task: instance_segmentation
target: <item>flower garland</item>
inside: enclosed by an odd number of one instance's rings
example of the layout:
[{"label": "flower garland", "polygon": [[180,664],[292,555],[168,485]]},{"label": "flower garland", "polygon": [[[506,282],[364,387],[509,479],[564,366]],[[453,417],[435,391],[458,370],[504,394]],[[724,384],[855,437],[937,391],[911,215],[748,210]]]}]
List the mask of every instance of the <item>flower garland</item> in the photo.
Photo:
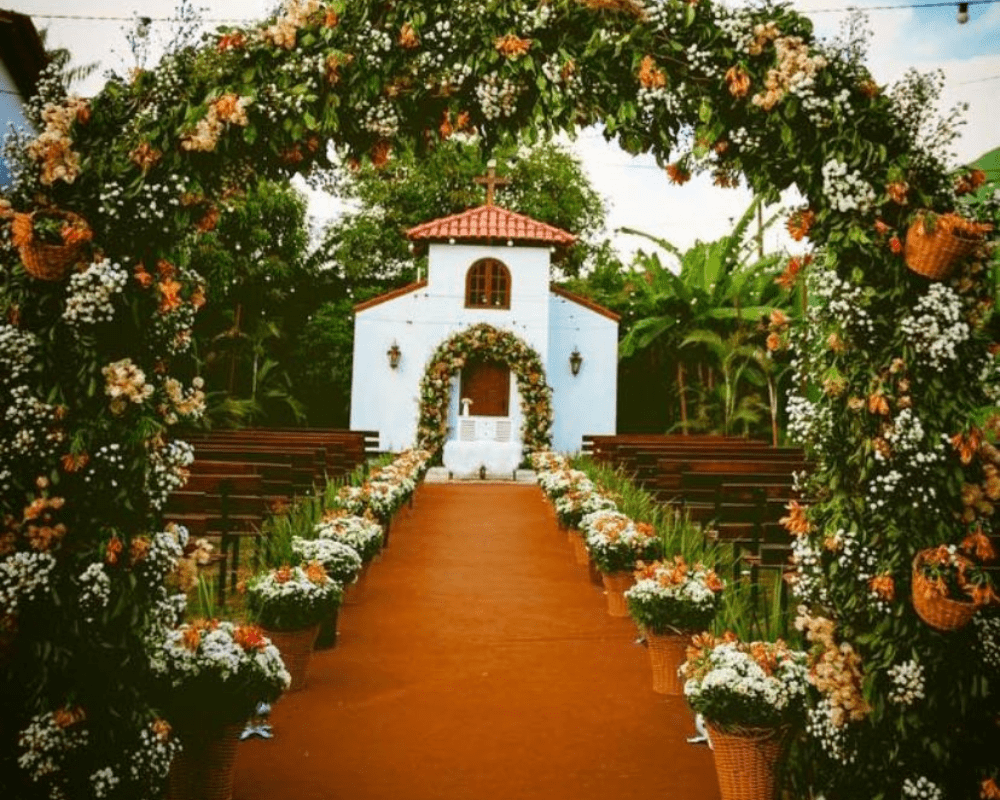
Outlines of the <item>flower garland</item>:
[{"label": "flower garland", "polygon": [[439,346],[431,358],[420,385],[420,411],[417,438],[420,447],[435,453],[442,448],[448,436],[448,414],[453,376],[464,368],[470,357],[499,362],[514,372],[521,400],[522,418],[522,442],[526,451],[543,450],[550,446],[552,421],[551,388],[546,382],[544,367],[538,353],[514,334],[481,323],[453,335]]}]

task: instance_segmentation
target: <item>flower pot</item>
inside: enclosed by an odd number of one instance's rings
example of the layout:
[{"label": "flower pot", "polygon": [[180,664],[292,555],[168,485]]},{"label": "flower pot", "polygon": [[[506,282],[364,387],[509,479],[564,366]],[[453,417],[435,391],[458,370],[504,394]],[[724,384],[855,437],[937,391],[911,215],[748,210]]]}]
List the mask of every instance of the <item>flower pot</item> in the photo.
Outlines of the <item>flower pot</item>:
[{"label": "flower pot", "polygon": [[905,262],[912,271],[933,280],[943,280],[948,278],[957,262],[974,251],[993,226],[967,220],[954,213],[937,215],[931,230],[923,216],[912,223],[906,235],[904,255]]},{"label": "flower pot", "polygon": [[587,565],[589,561],[589,556],[583,536],[578,533],[572,537],[573,552],[575,560],[578,565]]},{"label": "flower pot", "polygon": [[915,611],[926,624],[940,631],[953,631],[961,629],[971,621],[977,610],[975,603],[956,600],[942,596],[933,590],[931,582],[923,574],[920,568],[924,557],[923,551],[916,555],[913,562],[912,585],[912,600]]},{"label": "flower pot", "polygon": [[771,728],[734,731],[723,731],[708,723],[708,727],[720,790],[721,800],[776,800],[778,787],[777,768],[785,749],[787,738],[785,729]]},{"label": "flower pot", "polygon": [[588,561],[588,569],[591,583],[599,587],[603,587],[603,582],[602,575],[595,562],[591,558]]},{"label": "flower pot", "polygon": [[167,800],[231,800],[236,757],[240,734],[244,724],[235,724],[213,729],[178,732],[183,749],[172,761],[168,777]]},{"label": "flower pot", "polygon": [[652,670],[654,692],[667,695],[683,695],[684,682],[678,674],[678,668],[685,660],[687,646],[691,638],[684,634],[657,634],[646,629],[645,634]]},{"label": "flower pot", "polygon": [[320,625],[317,624],[308,628],[290,631],[275,631],[263,629],[264,635],[268,637],[278,649],[287,670],[291,676],[291,685],[287,691],[292,692],[304,689],[307,683],[307,671]]},{"label": "flower pot", "polygon": [[338,638],[338,633],[337,629],[340,605],[338,605],[328,617],[320,623],[319,630],[314,646],[314,650],[324,650],[336,647]]},{"label": "flower pot", "polygon": [[33,277],[45,281],[58,281],[64,278],[72,266],[84,256],[86,244],[92,235],[90,227],[82,217],[71,212],[51,210],[44,213],[48,216],[62,219],[66,226],[76,231],[77,236],[67,244],[49,244],[37,241],[34,234],[34,223],[37,212],[26,214],[14,214],[12,230],[25,271]]},{"label": "flower pot", "polygon": [[602,578],[607,599],[608,614],[613,617],[628,617],[628,608],[623,593],[634,584],[634,575],[630,570],[611,573],[603,573]]},{"label": "flower pot", "polygon": [[343,605],[355,605],[362,601],[367,594],[367,580],[371,562],[365,562],[355,581],[344,588],[343,601]]}]

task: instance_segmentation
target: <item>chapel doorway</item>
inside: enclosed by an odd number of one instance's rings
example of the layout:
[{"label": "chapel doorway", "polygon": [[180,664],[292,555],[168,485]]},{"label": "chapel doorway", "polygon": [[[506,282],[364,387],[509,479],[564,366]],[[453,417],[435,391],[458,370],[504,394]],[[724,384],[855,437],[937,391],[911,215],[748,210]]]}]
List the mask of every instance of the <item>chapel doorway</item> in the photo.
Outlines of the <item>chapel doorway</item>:
[{"label": "chapel doorway", "polygon": [[461,372],[460,398],[472,400],[469,413],[474,416],[509,417],[510,371],[508,367],[495,361],[474,361],[470,360]]}]

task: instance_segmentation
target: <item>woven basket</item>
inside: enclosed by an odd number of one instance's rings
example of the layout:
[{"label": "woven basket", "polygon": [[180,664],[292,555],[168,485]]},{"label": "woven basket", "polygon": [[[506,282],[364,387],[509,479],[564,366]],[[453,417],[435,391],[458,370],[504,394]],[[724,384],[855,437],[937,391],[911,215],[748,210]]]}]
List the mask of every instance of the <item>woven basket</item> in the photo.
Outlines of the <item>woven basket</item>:
[{"label": "woven basket", "polygon": [[338,605],[327,619],[323,620],[320,624],[318,634],[314,644],[314,650],[324,650],[336,647],[338,639],[338,632],[337,628],[338,624],[340,606]]},{"label": "woven basket", "polygon": [[656,634],[646,629],[645,635],[652,669],[653,691],[661,694],[678,696],[683,694],[684,680],[678,676],[678,669],[685,660],[687,647],[691,638],[683,634]]},{"label": "woven basket", "polygon": [[603,578],[601,573],[595,562],[591,558],[588,562],[588,571],[590,580],[593,585],[603,588]]},{"label": "woven basket", "polygon": [[911,270],[929,279],[942,280],[949,276],[960,259],[972,253],[993,226],[972,222],[952,213],[937,215],[932,231],[928,231],[924,216],[920,217],[910,225],[906,235],[904,254],[905,262]]},{"label": "woven basket", "polygon": [[231,800],[236,757],[240,734],[244,726],[239,724],[226,726],[213,731],[199,731],[188,734],[180,733],[183,749],[171,763],[168,779],[167,800]]},{"label": "woven basket", "polygon": [[630,570],[612,573],[602,573],[602,579],[606,592],[608,614],[613,617],[628,617],[628,608],[623,593],[633,585],[635,581],[633,574]]},{"label": "woven basket", "polygon": [[572,542],[575,560],[578,565],[587,565],[589,562],[589,555],[583,535],[579,533],[573,537]]},{"label": "woven basket", "polygon": [[[47,281],[57,281],[65,277],[71,266],[81,259],[91,235],[91,230],[85,219],[69,211],[44,211],[46,212],[14,213],[11,225],[13,237],[18,246],[20,257],[25,269],[32,277]],[[35,241],[34,230],[35,216],[40,213],[52,217],[63,219],[67,226],[77,229],[81,235],[79,240],[69,244],[48,244]]]},{"label": "woven basket", "polygon": [[776,777],[778,764],[784,752],[787,740],[786,729],[748,729],[737,732],[725,732],[708,723],[708,727],[720,789],[721,800],[776,800],[778,785]]},{"label": "woven basket", "polygon": [[308,670],[319,628],[319,623],[309,628],[292,631],[275,631],[266,629],[262,631],[278,649],[287,670],[291,676],[291,684],[288,691],[292,692],[304,689],[307,684]]},{"label": "woven basket", "polygon": [[931,581],[924,576],[920,568],[924,559],[925,551],[921,551],[914,557],[912,579],[912,600],[914,608],[918,615],[926,624],[940,631],[953,631],[961,629],[971,621],[977,609],[973,602],[964,602],[945,597],[933,591]]}]

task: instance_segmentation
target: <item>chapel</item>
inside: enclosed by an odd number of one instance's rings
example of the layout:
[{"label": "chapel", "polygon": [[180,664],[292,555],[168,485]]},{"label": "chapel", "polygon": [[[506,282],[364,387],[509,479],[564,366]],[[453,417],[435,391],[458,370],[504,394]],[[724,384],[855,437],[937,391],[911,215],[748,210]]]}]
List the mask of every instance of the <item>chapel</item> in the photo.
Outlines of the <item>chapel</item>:
[{"label": "chapel", "polygon": [[[379,431],[382,451],[400,451],[416,444],[421,399],[419,386],[432,356],[443,341],[461,331],[483,323],[515,336],[537,353],[552,391],[552,448],[564,452],[579,452],[584,434],[614,434],[616,425],[618,314],[551,283],[552,256],[576,242],[573,234],[493,204],[494,186],[501,182],[491,162],[488,176],[477,180],[487,185],[486,205],[418,225],[406,232],[415,248],[428,248],[427,278],[355,305],[351,414],[351,429]],[[509,473],[521,463],[523,413],[516,381],[507,366],[472,353],[461,371],[452,375],[444,463],[453,474],[473,474],[485,466],[490,473]]]}]

